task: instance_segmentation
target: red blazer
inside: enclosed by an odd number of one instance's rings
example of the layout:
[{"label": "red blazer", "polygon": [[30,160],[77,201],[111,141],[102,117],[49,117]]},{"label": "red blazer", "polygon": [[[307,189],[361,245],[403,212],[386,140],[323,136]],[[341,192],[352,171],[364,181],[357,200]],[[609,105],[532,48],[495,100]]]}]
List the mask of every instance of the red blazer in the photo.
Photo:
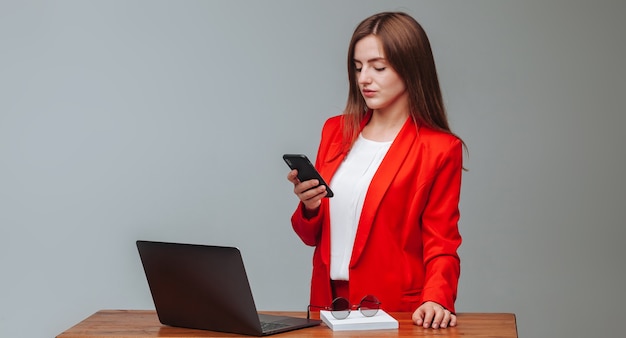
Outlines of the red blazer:
[{"label": "red blazer", "polygon": [[[413,311],[425,301],[434,301],[453,312],[461,263],[457,251],[462,241],[458,229],[460,191],[462,167],[462,142],[453,135],[418,126],[409,118],[395,139],[372,180],[365,199],[349,267],[351,304],[357,304],[364,295],[371,294],[377,297],[386,311]],[[328,306],[333,301],[330,283],[330,223],[328,198],[324,198],[316,216],[310,219],[304,218],[302,202],[291,218],[293,229],[306,245],[314,246],[310,301],[311,305]],[[323,128],[315,165],[326,180],[330,181],[347,154],[341,150],[343,121],[340,115],[327,120]]]}]

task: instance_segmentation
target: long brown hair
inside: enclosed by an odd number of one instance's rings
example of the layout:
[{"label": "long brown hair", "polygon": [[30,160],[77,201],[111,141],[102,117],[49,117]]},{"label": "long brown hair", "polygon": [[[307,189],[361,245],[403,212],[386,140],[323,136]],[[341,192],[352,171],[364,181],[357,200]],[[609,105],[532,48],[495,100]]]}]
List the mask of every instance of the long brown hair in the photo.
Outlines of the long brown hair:
[{"label": "long brown hair", "polygon": [[432,51],[427,35],[421,26],[414,18],[403,12],[382,12],[369,17],[364,20],[356,27],[349,46],[347,63],[348,69],[349,91],[347,103],[344,112],[344,145],[349,149],[357,136],[367,112],[366,104],[361,94],[355,72],[354,57],[355,45],[362,39],[370,35],[375,35],[380,40],[386,58],[390,65],[404,81],[409,97],[410,116],[417,125],[422,125],[451,134],[443,101]]}]

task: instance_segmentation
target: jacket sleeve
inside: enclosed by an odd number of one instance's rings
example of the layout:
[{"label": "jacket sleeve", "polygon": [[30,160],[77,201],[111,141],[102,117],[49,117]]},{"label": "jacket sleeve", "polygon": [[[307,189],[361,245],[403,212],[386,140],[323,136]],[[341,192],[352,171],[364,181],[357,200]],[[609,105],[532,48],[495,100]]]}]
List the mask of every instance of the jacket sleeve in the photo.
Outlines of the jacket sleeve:
[{"label": "jacket sleeve", "polygon": [[309,246],[316,246],[319,242],[321,236],[322,220],[321,212],[317,212],[317,214],[310,218],[306,218],[304,214],[304,205],[301,201],[291,218],[292,226],[295,232],[303,242],[305,244]]},{"label": "jacket sleeve", "polygon": [[462,161],[462,142],[456,138],[449,146],[446,151],[442,152],[426,206],[422,215],[422,224],[425,273],[425,282],[422,294],[422,302],[434,301],[454,313],[454,301],[456,301],[458,281],[460,274],[460,261],[457,250],[461,243],[461,237],[458,229],[461,176],[463,168]]},{"label": "jacket sleeve", "polygon": [[[314,216],[307,218],[304,211],[305,209],[304,205],[301,201],[291,218],[292,226],[295,232],[306,245],[315,246],[319,243],[321,237],[321,233],[324,215],[327,209],[328,202],[323,200],[321,205],[317,212]],[[338,134],[339,117],[335,117],[327,120],[322,128],[321,137],[316,157],[315,166],[319,170],[321,164],[327,155],[328,145],[331,141],[332,137]]]}]

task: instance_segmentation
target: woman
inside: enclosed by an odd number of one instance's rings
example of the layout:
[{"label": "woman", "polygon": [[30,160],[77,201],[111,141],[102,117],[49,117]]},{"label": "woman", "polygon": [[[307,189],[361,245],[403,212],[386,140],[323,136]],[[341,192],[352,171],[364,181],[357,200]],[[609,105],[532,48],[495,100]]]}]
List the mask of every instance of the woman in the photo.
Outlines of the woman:
[{"label": "woman", "polygon": [[315,165],[323,177],[328,180],[335,196],[327,199],[325,188],[316,180],[298,181],[296,169],[289,172],[288,177],[301,203],[292,216],[292,227],[305,244],[315,246],[310,301],[313,306],[328,306],[335,297],[343,296],[356,305],[362,297],[369,294],[376,296],[386,311],[413,311],[413,322],[424,327],[443,328],[456,325],[455,303],[460,266],[457,250],[461,243],[458,227],[463,142],[451,132],[448,124],[429,40],[421,26],[409,15],[399,12],[386,12],[371,16],[358,25],[349,44],[348,59],[349,97],[343,114],[328,119],[323,127]]}]

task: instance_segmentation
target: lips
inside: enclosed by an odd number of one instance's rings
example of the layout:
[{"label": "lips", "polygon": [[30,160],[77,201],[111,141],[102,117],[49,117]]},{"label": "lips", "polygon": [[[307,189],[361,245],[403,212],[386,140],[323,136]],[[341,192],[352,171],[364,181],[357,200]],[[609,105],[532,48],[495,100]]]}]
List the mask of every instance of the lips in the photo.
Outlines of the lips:
[{"label": "lips", "polygon": [[365,89],[362,90],[362,95],[369,98],[374,97],[376,93],[376,91]]}]

